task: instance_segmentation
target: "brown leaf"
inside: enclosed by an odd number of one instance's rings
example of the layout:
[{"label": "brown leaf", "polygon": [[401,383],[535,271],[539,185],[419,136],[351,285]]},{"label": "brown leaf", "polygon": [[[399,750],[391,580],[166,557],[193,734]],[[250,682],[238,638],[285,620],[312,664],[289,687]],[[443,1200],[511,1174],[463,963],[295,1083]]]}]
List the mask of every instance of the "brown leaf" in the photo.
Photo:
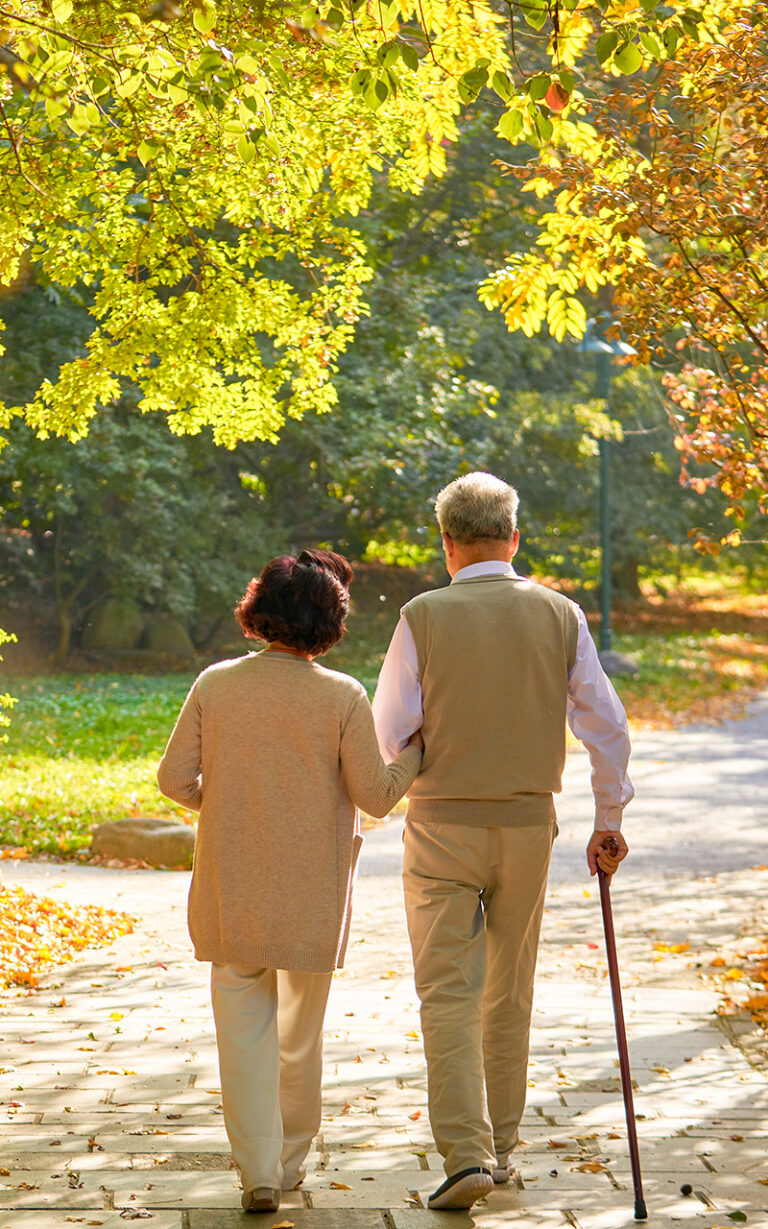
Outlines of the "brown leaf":
[{"label": "brown leaf", "polygon": [[334,1181],[330,1181],[330,1189],[343,1190],[352,1190],[353,1188],[346,1184]]},{"label": "brown leaf", "polygon": [[590,1161],[572,1167],[572,1171],[575,1170],[581,1172],[595,1173],[603,1171],[607,1168],[600,1161]]}]

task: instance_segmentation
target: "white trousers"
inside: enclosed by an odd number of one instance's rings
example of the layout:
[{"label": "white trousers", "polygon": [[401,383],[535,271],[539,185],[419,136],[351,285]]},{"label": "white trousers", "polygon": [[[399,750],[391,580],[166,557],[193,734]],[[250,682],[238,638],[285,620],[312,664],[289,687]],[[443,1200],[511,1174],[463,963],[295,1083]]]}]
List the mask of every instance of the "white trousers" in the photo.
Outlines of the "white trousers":
[{"label": "white trousers", "polygon": [[292,1189],[305,1176],[304,1162],[321,1122],[321,1096],[323,1023],[332,974],[246,968],[236,965],[212,964],[211,984],[225,1124],[233,1155],[246,1193],[258,1187]]},{"label": "white trousers", "polygon": [[457,824],[409,822],[405,825],[403,870],[406,909],[421,1016],[428,1077],[428,1099],[431,1128],[449,1177],[468,1167],[503,1165],[516,1145],[525,1101],[535,965],[551,850],[556,830],[554,823],[514,828],[488,828]]}]

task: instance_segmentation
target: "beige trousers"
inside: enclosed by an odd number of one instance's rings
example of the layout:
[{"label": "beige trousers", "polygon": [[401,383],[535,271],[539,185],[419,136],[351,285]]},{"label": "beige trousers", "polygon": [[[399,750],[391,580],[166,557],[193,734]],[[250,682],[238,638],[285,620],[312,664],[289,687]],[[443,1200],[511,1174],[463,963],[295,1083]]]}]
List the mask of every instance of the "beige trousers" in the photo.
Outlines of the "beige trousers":
[{"label": "beige trousers", "polygon": [[321,1123],[321,1096],[323,1023],[332,974],[246,968],[235,965],[213,964],[211,979],[225,1126],[245,1192],[259,1187],[292,1189],[305,1174],[304,1161]]},{"label": "beige trousers", "polygon": [[433,1135],[449,1176],[471,1166],[505,1164],[516,1144],[525,1101],[535,965],[551,850],[557,829],[555,823],[515,828],[485,828],[466,825],[407,822],[404,835],[404,892],[427,1064],[429,1113]]}]

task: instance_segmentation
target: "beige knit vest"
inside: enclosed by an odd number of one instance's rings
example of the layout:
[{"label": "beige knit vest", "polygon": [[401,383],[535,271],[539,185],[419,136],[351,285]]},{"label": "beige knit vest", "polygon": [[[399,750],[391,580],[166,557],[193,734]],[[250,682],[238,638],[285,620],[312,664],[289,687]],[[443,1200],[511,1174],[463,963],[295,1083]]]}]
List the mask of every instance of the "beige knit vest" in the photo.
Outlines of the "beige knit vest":
[{"label": "beige knit vest", "polygon": [[408,819],[422,822],[506,826],[551,822],[555,818],[551,794],[560,790],[565,756],[565,730],[568,675],[575,661],[578,630],[577,608],[566,598],[538,584],[512,576],[497,574],[454,581],[448,588],[422,594],[407,604],[403,612],[415,641],[423,700],[425,749],[421,771],[409,792]]}]

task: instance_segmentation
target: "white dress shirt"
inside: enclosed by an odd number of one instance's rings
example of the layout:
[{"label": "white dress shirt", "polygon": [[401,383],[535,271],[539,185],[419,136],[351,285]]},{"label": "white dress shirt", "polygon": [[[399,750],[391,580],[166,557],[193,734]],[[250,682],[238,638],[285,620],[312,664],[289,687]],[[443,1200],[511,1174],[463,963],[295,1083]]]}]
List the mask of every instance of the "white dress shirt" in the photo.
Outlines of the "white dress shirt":
[{"label": "white dress shirt", "polygon": [[[595,802],[595,829],[616,831],[620,829],[623,809],[635,794],[627,771],[630,747],[625,711],[609,679],[603,670],[583,612],[577,607],[579,620],[576,659],[568,679],[567,717],[571,732],[587,747],[592,767],[591,783]],[[401,615],[381,669],[372,705],[381,753],[386,762],[391,762],[423,722],[422,696],[415,643],[406,619]],[[494,574],[517,575],[512,565],[498,559],[466,566],[455,574],[455,580]]]}]

